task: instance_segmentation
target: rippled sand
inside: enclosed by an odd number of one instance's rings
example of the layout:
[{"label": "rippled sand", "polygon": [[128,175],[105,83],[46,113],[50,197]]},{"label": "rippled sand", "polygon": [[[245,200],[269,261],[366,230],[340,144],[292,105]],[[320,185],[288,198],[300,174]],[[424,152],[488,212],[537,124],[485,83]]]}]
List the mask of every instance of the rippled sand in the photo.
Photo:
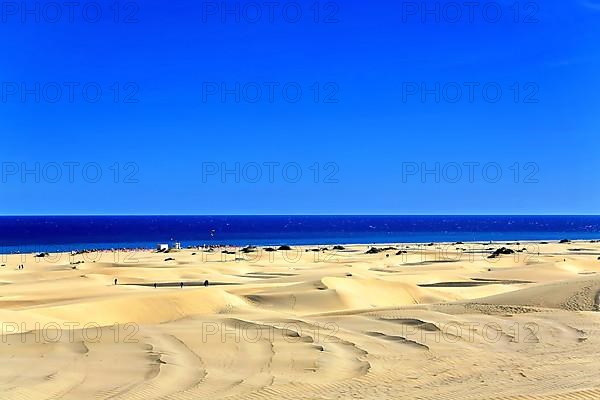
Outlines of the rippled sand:
[{"label": "rippled sand", "polygon": [[[600,291],[600,243],[583,242],[540,244],[524,243],[401,245],[376,254],[365,254],[369,246],[345,246],[344,250],[313,251],[313,247],[296,247],[291,251],[245,253],[231,247],[228,254],[192,249],[165,254],[148,251],[128,252],[98,252],[78,255],[54,254],[39,259],[31,255],[2,256],[0,265],[0,316],[2,332],[0,375],[0,399],[218,399],[222,398],[331,399],[600,399],[600,315],[597,311]],[[503,246],[520,252],[488,258],[492,251]]]}]

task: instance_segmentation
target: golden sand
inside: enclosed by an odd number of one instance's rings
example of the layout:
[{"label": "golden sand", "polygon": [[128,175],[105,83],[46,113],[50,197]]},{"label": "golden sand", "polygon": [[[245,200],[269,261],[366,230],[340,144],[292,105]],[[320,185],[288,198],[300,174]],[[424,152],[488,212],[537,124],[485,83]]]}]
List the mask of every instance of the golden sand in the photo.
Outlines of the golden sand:
[{"label": "golden sand", "polygon": [[[244,253],[235,248],[213,250],[188,249],[166,254],[149,251],[68,254],[0,256],[0,320],[2,324],[0,399],[349,399],[538,399],[543,400],[600,399],[600,315],[597,311],[600,291],[600,243],[583,242],[542,244],[524,243],[389,245],[395,248],[375,254],[365,254],[370,246],[346,246],[345,250],[312,251],[314,247],[295,247],[290,251]],[[492,251],[503,246],[520,252],[488,258]]]}]

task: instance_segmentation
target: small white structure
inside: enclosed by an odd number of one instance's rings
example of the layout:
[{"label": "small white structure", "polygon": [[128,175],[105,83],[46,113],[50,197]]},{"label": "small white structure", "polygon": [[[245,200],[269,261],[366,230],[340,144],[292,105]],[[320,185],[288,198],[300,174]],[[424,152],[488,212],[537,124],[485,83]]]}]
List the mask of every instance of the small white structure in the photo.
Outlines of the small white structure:
[{"label": "small white structure", "polygon": [[181,250],[182,247],[180,242],[176,242],[174,245],[174,249],[179,250]]},{"label": "small white structure", "polygon": [[169,245],[167,244],[158,244],[157,247],[157,251],[161,252],[164,251],[168,251],[169,249]]}]

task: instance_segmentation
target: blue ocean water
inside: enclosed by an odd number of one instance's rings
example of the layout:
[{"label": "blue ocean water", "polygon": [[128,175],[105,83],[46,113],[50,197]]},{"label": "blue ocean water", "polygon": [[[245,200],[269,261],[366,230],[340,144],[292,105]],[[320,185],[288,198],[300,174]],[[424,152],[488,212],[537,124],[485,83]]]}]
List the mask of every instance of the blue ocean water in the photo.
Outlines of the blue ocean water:
[{"label": "blue ocean water", "polygon": [[132,248],[154,248],[157,243],[181,242],[183,246],[208,244],[253,245],[312,245],[368,243],[412,242],[490,241],[580,239],[600,239],[600,216],[43,216],[9,217],[0,217],[0,253],[31,252],[48,252],[93,249]]}]

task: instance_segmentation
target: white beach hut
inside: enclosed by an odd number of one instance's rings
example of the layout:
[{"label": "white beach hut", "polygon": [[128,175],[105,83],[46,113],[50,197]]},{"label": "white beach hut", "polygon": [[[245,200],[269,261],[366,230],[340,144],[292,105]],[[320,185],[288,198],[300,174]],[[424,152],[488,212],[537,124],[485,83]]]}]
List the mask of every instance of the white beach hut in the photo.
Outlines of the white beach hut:
[{"label": "white beach hut", "polygon": [[169,245],[167,244],[158,244],[157,247],[157,251],[161,252],[164,251],[168,251],[169,249]]}]

